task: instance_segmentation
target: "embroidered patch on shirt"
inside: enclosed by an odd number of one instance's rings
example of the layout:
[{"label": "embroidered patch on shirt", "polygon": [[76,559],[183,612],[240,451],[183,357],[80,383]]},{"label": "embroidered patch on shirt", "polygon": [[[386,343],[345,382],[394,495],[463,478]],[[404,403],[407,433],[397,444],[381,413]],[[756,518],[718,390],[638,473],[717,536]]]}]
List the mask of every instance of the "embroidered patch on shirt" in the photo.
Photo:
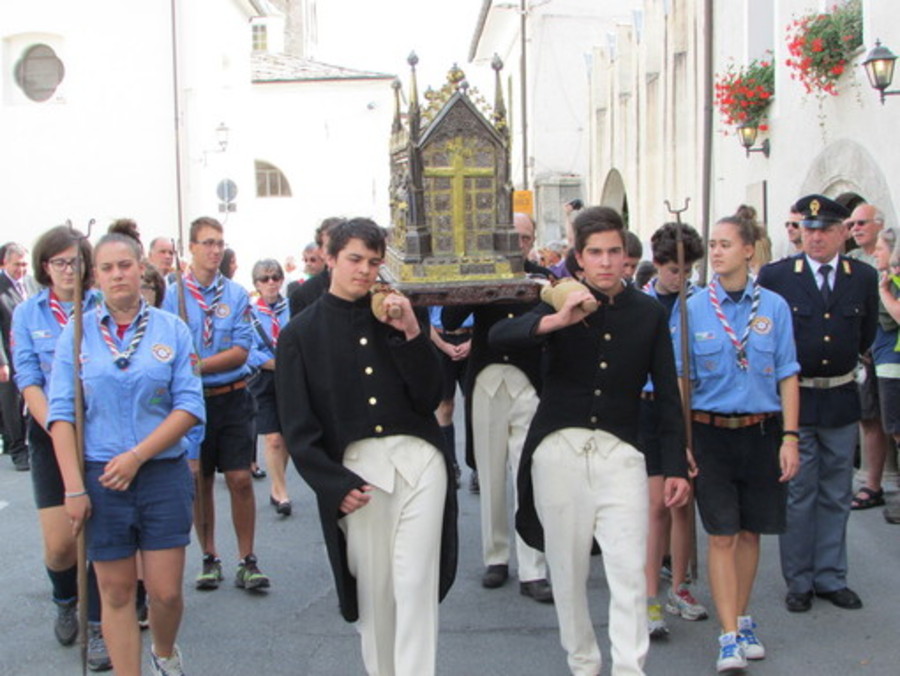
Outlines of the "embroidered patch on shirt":
[{"label": "embroidered patch on shirt", "polygon": [[189,358],[193,374],[198,377],[201,375],[200,370],[200,361],[199,357],[197,353],[191,353]]},{"label": "embroidered patch on shirt", "polygon": [[216,307],[215,312],[216,317],[223,319],[228,317],[231,313],[231,309],[229,305],[220,302]]},{"label": "embroidered patch on shirt", "polygon": [[151,347],[151,351],[154,357],[161,363],[168,363],[173,359],[174,353],[173,349],[170,346],[162,344],[155,344]]},{"label": "embroidered patch on shirt", "polygon": [[166,388],[157,388],[154,392],[149,401],[149,404],[152,406],[158,405],[162,403],[167,393]]},{"label": "embroidered patch on shirt", "polygon": [[715,332],[711,331],[704,331],[702,332],[695,332],[694,337],[696,341],[704,341],[713,340],[715,337]]},{"label": "embroidered patch on shirt", "polygon": [[767,317],[757,316],[752,324],[752,330],[758,334],[765,335],[771,332],[772,328],[772,320]]}]

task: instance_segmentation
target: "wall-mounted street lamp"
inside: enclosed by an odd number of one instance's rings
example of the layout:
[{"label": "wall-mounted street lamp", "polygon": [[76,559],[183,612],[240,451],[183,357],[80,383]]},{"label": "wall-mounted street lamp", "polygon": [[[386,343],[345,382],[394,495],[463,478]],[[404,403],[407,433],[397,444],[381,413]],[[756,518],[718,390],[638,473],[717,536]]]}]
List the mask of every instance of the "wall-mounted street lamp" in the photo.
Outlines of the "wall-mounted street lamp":
[{"label": "wall-mounted street lamp", "polygon": [[770,155],[770,142],[768,138],[764,140],[759,147],[754,147],[758,133],[758,125],[751,123],[747,123],[738,127],[738,135],[740,143],[746,152],[746,156],[749,158],[751,153],[756,152],[761,152],[767,159]]},{"label": "wall-mounted street lamp", "polygon": [[871,86],[879,91],[881,103],[884,104],[886,96],[900,94],[900,90],[886,90],[891,84],[893,77],[895,62],[897,58],[890,50],[882,45],[880,40],[876,40],[875,46],[869,53],[863,63]]},{"label": "wall-mounted street lamp", "polygon": [[203,163],[206,167],[208,155],[212,153],[223,153],[228,149],[230,129],[222,122],[215,128],[215,138],[217,147],[209,149],[203,150]]}]

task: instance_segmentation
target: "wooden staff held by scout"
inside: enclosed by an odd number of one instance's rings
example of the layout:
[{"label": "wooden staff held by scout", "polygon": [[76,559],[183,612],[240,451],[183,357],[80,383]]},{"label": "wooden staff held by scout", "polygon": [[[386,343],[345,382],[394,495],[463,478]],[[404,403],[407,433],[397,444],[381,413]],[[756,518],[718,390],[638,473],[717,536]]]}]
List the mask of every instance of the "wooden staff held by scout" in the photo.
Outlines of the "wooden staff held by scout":
[{"label": "wooden staff held by scout", "polygon": [[[692,443],[692,422],[691,413],[692,405],[690,371],[690,362],[687,303],[687,278],[680,284],[678,300],[680,325],[679,329],[681,337],[680,346],[682,369],[682,375],[679,379],[682,399],[682,410],[684,422],[686,443],[689,453],[689,470],[691,478],[696,474],[696,466],[693,460]],[[675,214],[676,224],[676,253],[678,269],[683,272],[685,266],[684,233],[681,214],[687,210],[691,199],[686,197],[683,208],[679,209],[673,209],[669,201],[665,200],[665,205],[670,214]],[[696,528],[694,509],[690,509],[690,529],[692,542],[691,567],[691,575],[695,581],[698,575],[698,562]]]}]

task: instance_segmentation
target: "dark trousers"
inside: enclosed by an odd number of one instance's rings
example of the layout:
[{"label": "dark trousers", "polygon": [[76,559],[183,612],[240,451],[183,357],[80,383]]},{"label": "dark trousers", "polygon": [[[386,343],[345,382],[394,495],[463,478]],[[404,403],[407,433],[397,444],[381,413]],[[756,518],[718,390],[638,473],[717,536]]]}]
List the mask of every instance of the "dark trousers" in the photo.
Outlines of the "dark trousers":
[{"label": "dark trousers", "polygon": [[23,400],[15,384],[11,381],[0,384],[0,411],[2,415],[4,446],[4,451],[9,454],[15,463],[27,461],[27,447],[25,441],[25,429],[23,407]]}]

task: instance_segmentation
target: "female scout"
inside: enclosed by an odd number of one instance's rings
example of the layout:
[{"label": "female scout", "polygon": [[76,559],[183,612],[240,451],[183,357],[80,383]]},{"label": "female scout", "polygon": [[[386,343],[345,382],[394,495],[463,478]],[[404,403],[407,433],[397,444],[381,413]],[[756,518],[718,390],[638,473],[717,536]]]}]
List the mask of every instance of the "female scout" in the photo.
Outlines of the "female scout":
[{"label": "female scout", "polygon": [[96,568],[101,591],[104,633],[117,674],[140,675],[140,639],[134,601],[137,576],[136,553],[140,549],[145,583],[150,597],[151,661],[155,674],[182,675],[180,651],[174,642],[183,611],[182,584],[185,551],[192,521],[193,482],[185,457],[183,436],[190,428],[205,419],[201,384],[188,328],[175,316],[147,305],[140,294],[142,267],[138,241],[118,233],[103,236],[96,248],[94,272],[105,301],[84,316],[84,334],[79,356],[85,404],[85,476],[79,472],[75,450],[73,327],[69,326],[61,335],[51,380],[48,422],[65,485],[65,507],[76,533],[87,523],[88,553]]},{"label": "female scout", "polygon": [[[33,266],[37,282],[45,288],[18,306],[14,313],[12,327],[15,379],[30,412],[27,434],[31,452],[32,482],[44,543],[44,559],[58,613],[54,628],[57,640],[63,645],[71,645],[78,635],[76,541],[64,507],[64,487],[47,429],[48,391],[52,364],[58,340],[72,313],[75,289],[75,258],[79,251],[83,260],[82,287],[89,290],[92,285],[91,246],[78,232],[66,226],[57,226],[42,234],[34,247]],[[92,670],[103,670],[111,668],[100,628],[100,601],[93,569],[89,568],[88,600],[89,641],[87,663]],[[93,291],[86,291],[83,298],[83,308],[87,313],[97,304],[100,295]]]},{"label": "female scout", "polygon": [[746,667],[747,659],[762,659],[766,652],[754,632],[755,625],[748,611],[750,594],[756,573],[761,533],[779,533],[785,531],[786,485],[798,468],[799,365],[797,361],[789,307],[780,296],[760,287],[748,272],[759,230],[750,222],[736,217],[725,217],[714,226],[708,243],[711,265],[716,275],[708,287],[687,302],[692,385],[693,451],[697,467],[696,494],[702,522],[709,536],[709,564],[710,585],[722,630],[717,667],[719,671]]}]

